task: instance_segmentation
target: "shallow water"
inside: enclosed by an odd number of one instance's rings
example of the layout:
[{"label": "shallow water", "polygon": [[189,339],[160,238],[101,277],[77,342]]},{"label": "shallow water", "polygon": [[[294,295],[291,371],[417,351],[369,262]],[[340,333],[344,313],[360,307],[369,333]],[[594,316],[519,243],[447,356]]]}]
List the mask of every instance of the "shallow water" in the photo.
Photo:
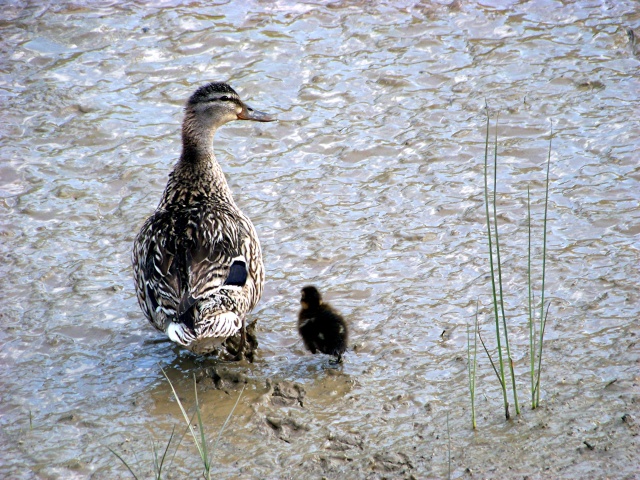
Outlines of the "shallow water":
[{"label": "shallow water", "polygon": [[[160,369],[164,367],[186,405],[192,408],[195,373],[207,432],[213,443],[246,381],[246,388],[214,454],[214,474],[226,478],[428,478],[467,477],[468,470],[484,478],[635,478],[639,426],[640,209],[640,90],[638,49],[625,29],[640,31],[640,11],[636,2],[375,2],[256,2],[145,3],[3,3],[0,24],[0,100],[2,107],[0,170],[1,302],[0,359],[0,478],[126,478],[127,472],[107,448],[120,452],[141,478],[152,475],[153,442],[164,448],[174,426],[181,437],[185,424]],[[217,390],[204,373],[217,362],[196,358],[164,341],[144,320],[134,297],[129,254],[135,233],[154,209],[180,149],[179,129],[184,101],[197,86],[212,80],[228,80],[253,107],[279,115],[277,124],[229,124],[216,135],[216,152],[240,206],[252,219],[261,237],[268,274],[264,297],[254,312],[260,345],[255,363],[226,365],[235,379]],[[480,298],[483,336],[492,347],[483,196],[485,103],[494,121],[499,111],[499,214],[506,297],[522,415],[505,423],[501,395],[486,355],[478,355],[478,431],[472,432],[466,368],[467,329]],[[528,409],[528,332],[526,324],[527,185],[533,198],[534,276],[539,291],[545,164],[553,122],[546,297],[551,301],[543,367],[541,410]],[[300,287],[315,282],[350,322],[353,347],[341,369],[329,369],[326,357],[306,355],[294,327]],[[195,478],[202,472],[195,448],[187,435],[166,472],[168,478]],[[279,405],[266,385],[285,381],[298,383],[305,391],[303,404]]]}]

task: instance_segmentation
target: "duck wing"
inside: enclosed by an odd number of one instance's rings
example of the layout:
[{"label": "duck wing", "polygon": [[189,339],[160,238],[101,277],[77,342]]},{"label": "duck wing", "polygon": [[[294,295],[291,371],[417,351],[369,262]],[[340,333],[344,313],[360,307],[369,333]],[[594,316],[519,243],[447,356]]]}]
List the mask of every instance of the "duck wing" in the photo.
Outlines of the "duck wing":
[{"label": "duck wing", "polygon": [[218,207],[214,210],[186,209],[175,211],[159,210],[146,222],[135,244],[142,244],[138,269],[144,278],[143,285],[137,282],[139,293],[143,286],[147,317],[162,330],[165,323],[165,318],[182,323],[194,330],[192,310],[199,300],[219,293],[221,289],[242,289],[246,283],[249,275],[247,260],[247,245],[251,232],[237,212]]}]

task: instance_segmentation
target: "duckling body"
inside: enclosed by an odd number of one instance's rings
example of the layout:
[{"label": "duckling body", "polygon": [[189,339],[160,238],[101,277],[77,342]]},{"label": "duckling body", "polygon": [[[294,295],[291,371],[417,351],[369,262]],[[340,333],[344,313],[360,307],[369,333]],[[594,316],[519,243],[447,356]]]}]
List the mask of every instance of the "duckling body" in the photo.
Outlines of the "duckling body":
[{"label": "duckling body", "polygon": [[244,331],[245,317],[256,305],[263,291],[264,271],[260,244],[253,223],[237,206],[213,150],[213,139],[216,129],[232,120],[274,121],[273,117],[247,107],[231,87],[223,83],[211,83],[198,89],[187,102],[182,130],[182,153],[172,172],[156,212],[145,222],[135,240],[132,257],[137,298],[145,316],[155,328],[165,333],[174,342],[198,354],[211,353],[228,338]]},{"label": "duckling body", "polygon": [[298,318],[298,330],[307,349],[314,354],[319,352],[337,357],[337,362],[341,362],[342,354],[346,351],[348,342],[348,329],[344,318],[328,304],[323,302],[320,292],[313,285],[302,288],[301,295],[301,308]]}]

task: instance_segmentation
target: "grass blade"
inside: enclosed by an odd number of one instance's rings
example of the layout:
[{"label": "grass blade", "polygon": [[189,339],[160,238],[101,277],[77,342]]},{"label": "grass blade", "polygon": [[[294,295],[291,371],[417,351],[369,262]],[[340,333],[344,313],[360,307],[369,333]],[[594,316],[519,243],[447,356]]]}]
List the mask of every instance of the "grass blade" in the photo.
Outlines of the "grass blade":
[{"label": "grass blade", "polygon": [[198,399],[197,392],[197,388],[196,379],[194,373],[194,384],[195,400],[197,420],[200,433],[200,445],[202,446],[201,455],[203,463],[205,474],[205,478],[210,479],[210,461],[208,449],[204,431],[204,427],[201,416]]},{"label": "grass blade", "polygon": [[478,337],[480,340],[484,350],[488,357],[490,361],[492,367],[500,383],[502,388],[504,388],[504,383],[503,383],[497,368],[492,358],[490,353],[487,348],[482,338],[479,329],[478,331]]},{"label": "grass blade", "polygon": [[158,463],[157,459],[157,455],[155,452],[155,445],[154,448],[154,459],[156,466],[156,471],[157,475],[156,476],[157,480],[161,479],[162,470],[167,454],[175,433],[175,424],[172,429],[172,432],[169,439],[166,447],[163,453],[159,463]]},{"label": "grass blade", "polygon": [[212,451],[215,451],[223,432],[231,417],[237,406],[244,391],[246,387],[246,383],[242,389],[232,409],[226,419],[219,432],[215,443],[213,447]]},{"label": "grass blade", "polygon": [[172,457],[171,460],[170,465],[174,463],[173,462],[175,459],[175,457],[180,446],[186,435],[189,430],[189,427],[187,426],[184,431],[177,444]]},{"label": "grass blade", "polygon": [[[502,389],[505,414],[506,418],[509,419],[509,408],[505,383],[504,366],[500,336],[500,327],[498,305],[498,297],[496,287],[496,278],[494,266],[490,215],[489,210],[488,177],[488,161],[489,135],[490,121],[488,107],[487,105],[487,118],[485,142],[484,167],[484,181],[485,207],[489,254],[491,276],[492,294],[495,322],[497,347],[500,373],[498,375]],[[491,361],[497,374],[498,372],[492,360]],[[494,194],[494,207],[495,205],[495,192]],[[488,351],[485,345],[485,351]]]},{"label": "grass blade", "polygon": [[542,342],[544,335],[544,331],[546,327],[548,312],[550,306],[550,302],[547,306],[546,313],[544,317],[544,321],[542,322],[541,327],[540,345],[538,357],[538,365],[537,378],[535,387],[536,399],[536,408],[539,403],[539,389],[541,373],[542,349]]},{"label": "grass blade", "polygon": [[161,366],[161,371],[167,380],[170,386],[185,420],[188,426],[197,448],[201,458],[205,461],[205,458],[203,449],[194,430],[192,423],[183,406],[173,385],[163,368]]},{"label": "grass blade", "polygon": [[109,447],[107,447],[111,453],[117,457],[124,465],[135,479],[139,480],[137,476],[130,467],[124,459],[117,453]]},{"label": "grass blade", "polygon": [[530,370],[531,392],[532,397],[531,402],[532,409],[535,409],[535,326],[533,316],[533,302],[532,291],[533,293],[531,274],[531,213],[530,192],[530,188],[528,184],[527,189],[527,214],[528,236],[528,264],[527,268],[528,284],[528,311],[529,333]]},{"label": "grass blade", "polygon": [[158,458],[158,454],[157,447],[155,441],[152,440],[153,465],[156,479],[157,480],[161,478],[159,473],[158,473],[161,468],[159,465]]},{"label": "grass blade", "polygon": [[[494,172],[493,195],[493,211],[497,265],[498,277],[499,299],[500,310],[502,317],[504,338],[512,384],[513,395],[516,414],[520,414],[512,357],[510,353],[510,349],[507,325],[504,304],[503,286],[501,264],[499,234],[497,214],[497,177],[498,155],[498,116],[496,122],[494,145]],[[499,331],[497,328],[496,332],[499,336]],[[504,370],[502,373],[504,383]]]},{"label": "grass blade", "polygon": [[477,300],[476,305],[476,310],[474,328],[474,339],[473,360],[473,364],[471,361],[471,350],[469,326],[467,326],[467,358],[468,362],[469,384],[471,403],[472,428],[477,429],[475,411],[475,390],[476,378],[477,356],[477,346],[478,324],[478,310],[479,308]]},{"label": "grass blade", "polygon": [[[543,225],[543,243],[542,266],[541,302],[540,311],[540,323],[541,321],[540,335],[538,347],[539,351],[539,370],[541,365],[542,345],[544,331],[543,326],[546,325],[546,315],[543,315],[544,311],[544,297],[545,289],[546,267],[547,233],[548,206],[549,190],[549,177],[552,146],[553,132],[553,126],[551,122],[548,154],[546,178],[546,184],[545,201]],[[536,398],[535,405],[538,406],[540,392],[539,385],[540,373],[538,370],[538,379],[536,391]]]}]

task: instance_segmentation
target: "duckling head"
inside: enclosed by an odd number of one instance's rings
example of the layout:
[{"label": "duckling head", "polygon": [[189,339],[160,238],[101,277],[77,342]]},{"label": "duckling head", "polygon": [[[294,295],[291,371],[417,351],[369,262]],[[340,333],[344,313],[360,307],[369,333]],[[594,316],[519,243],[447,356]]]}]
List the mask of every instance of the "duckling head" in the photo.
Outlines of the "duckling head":
[{"label": "duckling head", "polygon": [[320,293],[315,286],[305,286],[301,291],[301,299],[300,301],[303,309],[316,308],[321,304],[322,298]]}]

